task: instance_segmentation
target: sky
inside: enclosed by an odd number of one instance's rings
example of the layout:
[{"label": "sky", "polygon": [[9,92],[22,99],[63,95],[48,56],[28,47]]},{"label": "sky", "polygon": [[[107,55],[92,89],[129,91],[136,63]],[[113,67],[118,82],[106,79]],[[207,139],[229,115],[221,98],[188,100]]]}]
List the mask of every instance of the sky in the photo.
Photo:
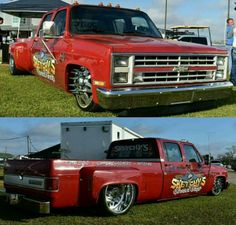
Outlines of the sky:
[{"label": "sky", "polygon": [[[104,121],[111,120],[116,124],[130,129],[145,137],[155,137],[179,140],[186,140],[195,144],[195,145],[202,154],[211,153],[216,158],[218,154],[225,153],[232,145],[236,146],[236,118],[0,118],[0,152],[6,152],[17,155],[27,154],[26,136],[29,135],[33,145],[32,151],[38,151],[56,144],[60,143],[60,122],[67,122],[98,121]],[[5,139],[19,138],[20,139],[8,140]]]}]

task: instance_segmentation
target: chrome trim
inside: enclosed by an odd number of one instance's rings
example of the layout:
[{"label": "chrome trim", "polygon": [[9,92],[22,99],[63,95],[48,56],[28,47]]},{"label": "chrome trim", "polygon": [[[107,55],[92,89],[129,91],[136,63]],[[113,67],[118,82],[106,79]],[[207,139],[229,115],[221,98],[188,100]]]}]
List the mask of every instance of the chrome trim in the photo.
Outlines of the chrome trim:
[{"label": "chrome trim", "polygon": [[11,193],[7,193],[6,196],[6,201],[11,205],[18,205],[25,209],[29,210],[30,211],[42,214],[49,214],[50,212],[50,201],[41,201],[25,197],[25,196],[18,194]]},{"label": "chrome trim", "polygon": [[112,110],[115,109],[124,109],[137,108],[152,107],[165,105],[171,105],[188,103],[220,99],[228,97],[232,92],[233,83],[226,81],[224,82],[219,82],[209,83],[192,86],[183,87],[179,87],[153,88],[140,89],[136,88],[124,88],[111,90],[107,90],[102,88],[97,89],[98,104],[103,108]]},{"label": "chrome trim", "polygon": [[[211,82],[216,80],[215,76],[216,72],[219,68],[216,64],[218,57],[225,57],[225,63],[220,69],[224,71],[224,79],[219,79],[216,81],[222,81],[226,79],[227,63],[227,55],[221,54],[204,54],[199,53],[195,54],[191,53],[153,53],[113,53],[111,57],[111,83],[115,86],[122,86],[124,87],[132,85],[136,86],[141,85],[146,85],[150,84],[154,85],[159,84],[173,84],[194,83]],[[123,84],[113,83],[113,78],[115,73],[114,62],[114,56],[124,56],[132,58],[133,63],[129,62],[128,82]],[[139,69],[144,68],[139,73],[143,80],[139,82],[135,82],[135,75],[134,70],[135,68]],[[149,72],[145,70],[151,67],[152,68],[157,68],[157,71]],[[169,68],[172,67],[172,70],[158,71],[158,68]],[[201,70],[189,70],[190,67],[201,67]],[[215,65],[216,69],[207,68]],[[212,73],[211,79],[207,73]],[[183,67],[187,71],[181,71]]]},{"label": "chrome trim", "polygon": [[27,208],[27,209],[37,213],[44,214],[50,214],[50,202],[48,201],[40,201],[24,197],[23,196],[22,203],[23,207]]},{"label": "chrome trim", "polygon": [[[41,176],[43,177],[35,176],[24,175],[11,174],[8,174],[4,175],[4,183],[7,185],[11,185],[17,187],[30,189],[39,191],[54,192],[58,192],[59,190],[59,186],[57,190],[46,190],[45,187],[45,180],[48,179],[57,179],[58,181],[58,185],[60,185],[60,182],[59,177],[49,177]],[[33,180],[42,182],[41,185],[34,184],[30,183],[30,180]]]}]

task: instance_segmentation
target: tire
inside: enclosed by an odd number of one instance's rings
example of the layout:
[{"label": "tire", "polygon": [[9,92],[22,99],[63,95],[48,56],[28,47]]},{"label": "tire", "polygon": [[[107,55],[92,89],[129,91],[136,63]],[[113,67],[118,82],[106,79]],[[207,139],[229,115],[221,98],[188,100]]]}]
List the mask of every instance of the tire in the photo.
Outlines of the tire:
[{"label": "tire", "polygon": [[101,212],[110,215],[119,215],[127,213],[134,203],[136,196],[136,189],[134,185],[132,184],[112,184],[114,185],[109,185],[103,188],[103,189],[100,195],[99,205],[100,207],[99,208]]},{"label": "tire", "polygon": [[74,95],[76,99],[78,105],[82,110],[87,111],[94,112],[99,110],[99,109],[98,105],[93,102],[92,86],[91,75],[88,69],[84,67],[76,67],[78,68],[74,68],[70,69],[69,74],[69,89]]},{"label": "tire", "polygon": [[14,57],[11,55],[10,54],[9,61],[9,70],[11,75],[17,75],[21,74],[21,71],[16,68]]},{"label": "tire", "polygon": [[216,178],[216,181],[215,179],[214,184],[212,189],[210,193],[208,194],[215,196],[221,195],[220,194],[222,191],[224,187],[224,182],[223,178]]}]

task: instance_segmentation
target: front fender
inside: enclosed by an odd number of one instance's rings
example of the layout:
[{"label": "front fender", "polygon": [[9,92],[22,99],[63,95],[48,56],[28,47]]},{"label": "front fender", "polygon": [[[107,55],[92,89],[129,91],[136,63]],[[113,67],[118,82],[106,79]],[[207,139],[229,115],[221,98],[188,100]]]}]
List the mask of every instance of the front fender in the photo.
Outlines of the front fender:
[{"label": "front fender", "polygon": [[126,184],[124,183],[134,184],[137,188],[137,194],[139,191],[139,189],[142,183],[142,178],[141,174],[139,170],[134,168],[111,168],[105,167],[103,168],[84,168],[81,170],[80,193],[80,197],[79,201],[80,205],[85,206],[95,205],[98,203],[100,194],[103,188],[108,185],[113,184]]}]

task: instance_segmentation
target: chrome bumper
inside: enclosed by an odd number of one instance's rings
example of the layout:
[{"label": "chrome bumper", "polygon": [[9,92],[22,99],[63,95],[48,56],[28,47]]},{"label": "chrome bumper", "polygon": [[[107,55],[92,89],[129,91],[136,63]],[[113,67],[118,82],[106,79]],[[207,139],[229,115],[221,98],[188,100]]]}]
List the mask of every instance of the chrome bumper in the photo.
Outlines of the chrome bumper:
[{"label": "chrome bumper", "polygon": [[23,208],[30,211],[42,214],[49,214],[50,212],[50,202],[48,201],[40,201],[24,197],[24,196],[16,194],[7,194],[7,202],[11,205],[18,205]]},{"label": "chrome bumper", "polygon": [[124,109],[139,108],[160,106],[164,106],[180,104],[190,103],[202,101],[214,100],[229,97],[232,92],[233,83],[226,81],[225,82],[211,83],[193,86],[185,87],[158,88],[154,89],[135,89],[127,88],[115,90],[108,90],[100,88],[97,89],[98,104],[103,108],[112,110],[117,109]]}]

